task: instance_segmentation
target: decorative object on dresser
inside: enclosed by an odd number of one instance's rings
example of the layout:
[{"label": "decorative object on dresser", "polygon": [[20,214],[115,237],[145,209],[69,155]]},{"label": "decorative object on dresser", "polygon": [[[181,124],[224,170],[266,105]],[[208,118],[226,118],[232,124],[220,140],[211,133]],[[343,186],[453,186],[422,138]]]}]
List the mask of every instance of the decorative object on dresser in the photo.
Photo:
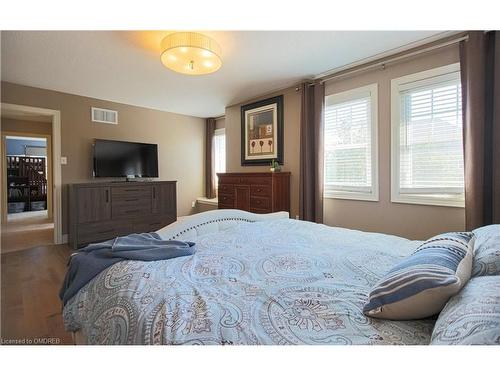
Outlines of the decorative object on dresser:
[{"label": "decorative object on dresser", "polygon": [[69,188],[70,219],[69,236],[69,243],[75,249],[89,243],[97,242],[132,233],[153,232],[177,220],[176,191],[176,181],[155,181],[153,182],[116,182],[71,184]]},{"label": "decorative object on dresser", "polygon": [[280,211],[290,211],[290,172],[268,172],[264,173],[218,173],[219,180],[218,193],[218,208],[223,209],[237,209],[257,213],[268,213]]},{"label": "decorative object on dresser", "polygon": [[279,164],[283,164],[283,97],[282,95],[246,105],[241,107],[241,165],[267,165],[275,158]]}]

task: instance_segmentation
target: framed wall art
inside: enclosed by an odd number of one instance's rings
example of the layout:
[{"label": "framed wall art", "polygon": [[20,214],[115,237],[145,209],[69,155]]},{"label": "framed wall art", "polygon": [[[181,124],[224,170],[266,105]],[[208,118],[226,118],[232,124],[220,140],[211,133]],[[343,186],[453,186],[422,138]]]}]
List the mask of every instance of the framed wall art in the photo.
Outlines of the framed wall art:
[{"label": "framed wall art", "polygon": [[241,165],[269,165],[272,160],[277,160],[278,164],[283,164],[283,96],[281,95],[246,105],[241,107]]}]

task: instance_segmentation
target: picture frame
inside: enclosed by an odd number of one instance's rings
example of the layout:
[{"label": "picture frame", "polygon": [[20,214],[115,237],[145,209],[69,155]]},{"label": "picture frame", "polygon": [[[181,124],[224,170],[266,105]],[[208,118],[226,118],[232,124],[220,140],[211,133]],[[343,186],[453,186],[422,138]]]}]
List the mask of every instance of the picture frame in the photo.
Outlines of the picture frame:
[{"label": "picture frame", "polygon": [[241,107],[241,166],[260,165],[269,165],[272,160],[276,160],[281,166],[283,162],[284,147],[283,142],[283,95],[281,95],[245,105]]}]

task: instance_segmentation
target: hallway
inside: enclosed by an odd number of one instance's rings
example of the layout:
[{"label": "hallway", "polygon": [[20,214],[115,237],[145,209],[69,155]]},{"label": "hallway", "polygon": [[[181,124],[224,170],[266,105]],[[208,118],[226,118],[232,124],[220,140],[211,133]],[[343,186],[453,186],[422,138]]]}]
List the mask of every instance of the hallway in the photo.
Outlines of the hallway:
[{"label": "hallway", "polygon": [[33,211],[14,214],[9,214],[7,223],[2,224],[1,231],[1,252],[2,254],[20,250],[32,248],[37,246],[53,244],[54,234],[54,223],[48,218],[46,209],[43,211]]}]

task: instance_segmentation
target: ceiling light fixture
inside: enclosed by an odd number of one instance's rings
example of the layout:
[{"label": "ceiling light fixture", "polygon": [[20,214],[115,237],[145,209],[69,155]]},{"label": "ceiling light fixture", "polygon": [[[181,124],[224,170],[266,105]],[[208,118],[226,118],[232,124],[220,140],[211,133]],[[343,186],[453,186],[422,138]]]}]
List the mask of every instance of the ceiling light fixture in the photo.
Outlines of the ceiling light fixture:
[{"label": "ceiling light fixture", "polygon": [[168,68],[179,73],[191,75],[200,75],[212,73],[216,71],[222,66],[221,53],[220,47],[216,41],[205,35],[193,32],[177,32],[168,35],[161,41],[161,62]]}]

